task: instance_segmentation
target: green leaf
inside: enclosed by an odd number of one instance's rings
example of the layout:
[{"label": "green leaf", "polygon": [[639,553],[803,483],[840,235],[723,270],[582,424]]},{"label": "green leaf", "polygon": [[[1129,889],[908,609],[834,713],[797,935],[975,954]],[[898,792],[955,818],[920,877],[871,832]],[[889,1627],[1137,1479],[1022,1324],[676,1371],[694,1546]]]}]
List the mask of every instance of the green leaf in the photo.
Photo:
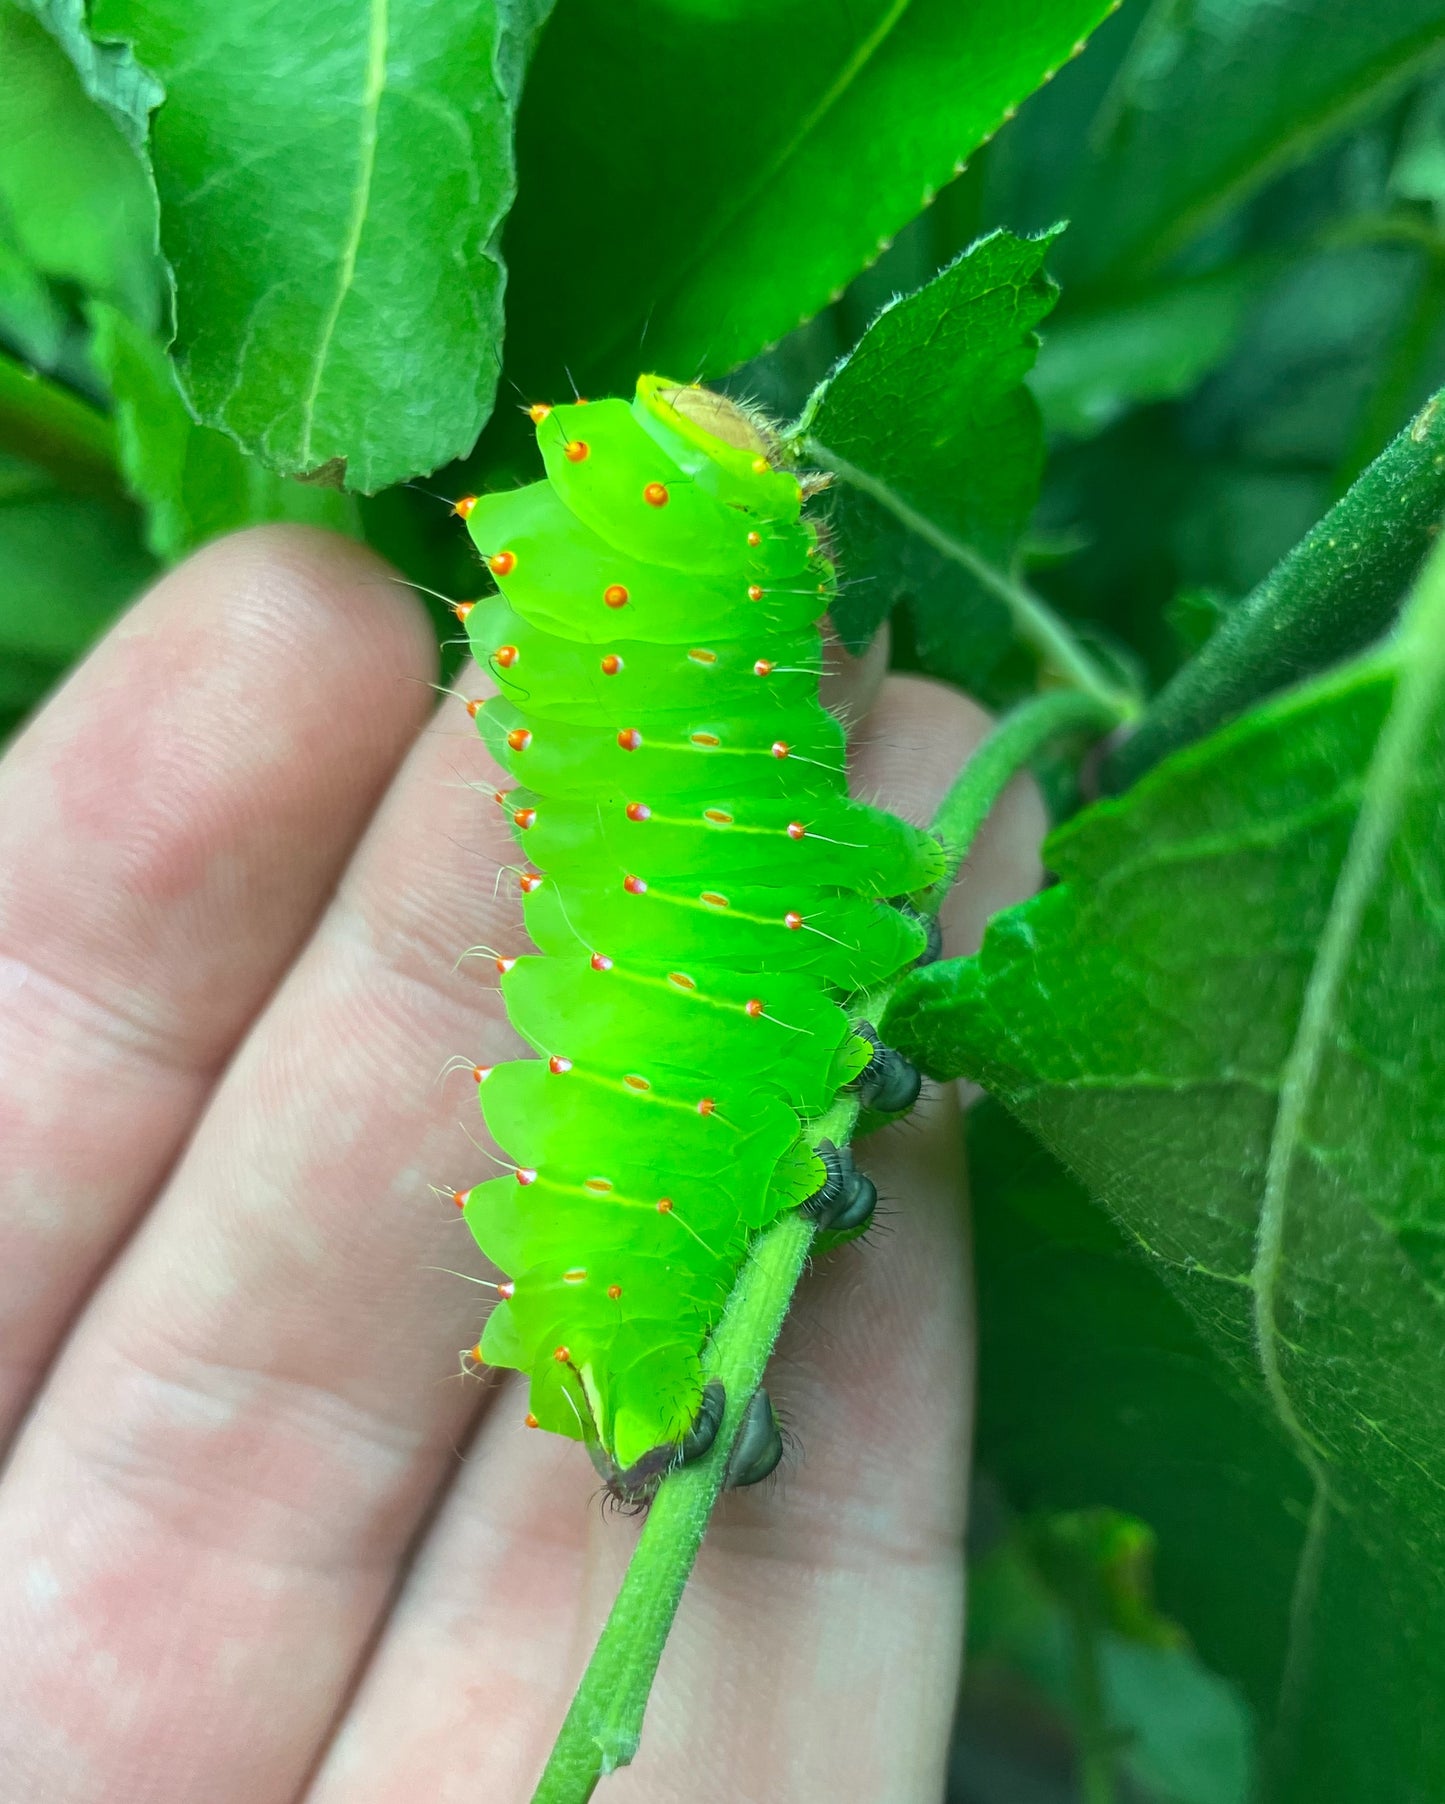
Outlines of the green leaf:
[{"label": "green leaf", "polygon": [[[1445,994],[1439,983],[1445,910],[1445,554],[1435,554],[1402,630],[1380,653],[1282,697],[1162,764],[1125,799],[1092,808],[1050,842],[1058,885],[994,921],[978,959],[930,967],[906,983],[883,1029],[886,1039],[940,1074],[967,1074],[988,1085],[1104,1200],[1170,1286],[1293,1468],[1291,1494],[1309,1503],[1280,1636],[1277,1799],[1369,1803],[1438,1795],[1445,1782],[1445,1726],[1431,1702],[1445,1681],[1445,1400],[1439,1374],[1445,1327],[1445,1140],[1440,1126],[1439,1073],[1445,1066]],[[1094,1496],[1143,1515],[1165,1533],[1155,1509]]]},{"label": "green leaf", "polygon": [[0,115],[6,126],[0,137],[0,220],[8,250],[40,277],[69,284],[116,304],[144,324],[155,325],[161,301],[160,270],[155,248],[155,204],[146,170],[110,116],[92,101],[62,48],[37,20],[11,0],[0,0]]},{"label": "green leaf", "polygon": [[301,522],[356,534],[358,529],[355,499],[330,488],[296,482],[266,468],[223,433],[194,423],[176,383],[170,361],[156,340],[111,308],[93,307],[95,357],[113,393],[121,465],[129,490],[146,508],[146,542],[158,558],[171,563],[205,541],[244,526],[275,521]]},{"label": "green leaf", "polygon": [[177,358],[183,385],[199,417],[287,473],[343,466],[348,485],[367,492],[432,469],[469,449],[491,409],[498,370],[503,272],[496,237],[513,195],[512,119],[527,45],[547,0],[490,0],[461,10],[443,0],[423,0],[399,10],[330,0],[290,10],[251,0],[220,10],[179,0],[97,0],[96,33],[126,39],[166,87],[153,127],[163,246],[174,270],[178,297]]},{"label": "green leaf", "polygon": [[[841,565],[860,586],[841,599],[834,615],[846,643],[865,643],[890,608],[907,594],[916,620],[919,649],[929,667],[976,678],[1002,653],[1012,633],[1008,607],[970,567],[980,561],[1000,572],[1009,571],[1036,501],[1043,459],[1043,437],[1037,406],[1023,382],[1039,346],[1034,328],[1053,305],[1058,290],[1042,267],[1059,229],[1024,240],[999,231],[978,242],[923,288],[887,306],[811,398],[797,431],[812,458],[843,476],[834,525]],[[971,553],[968,563],[911,539],[899,515],[922,516],[940,536]]]},{"label": "green leaf", "polygon": [[1026,642],[1054,675],[1114,702],[1121,698],[1044,606],[1015,580],[1013,566],[1037,496],[1044,447],[1037,405],[1022,382],[1038,348],[1034,327],[1052,305],[1057,290],[1041,266],[1060,228],[1028,240],[998,231],[972,246],[922,289],[887,306],[811,398],[794,434],[803,453],[837,477],[832,528],[849,584],[832,613],[843,639],[857,648],[896,602],[908,602],[917,651],[926,667],[988,694],[984,680],[1015,637]]},{"label": "green leaf", "polygon": [[1121,1779],[1150,1804],[1243,1804],[1252,1794],[1253,1726],[1238,1689],[1200,1663],[1177,1626],[1154,1610],[1150,1575],[1156,1538],[1143,1523],[1108,1509],[1038,1514],[1014,1529],[970,1568],[967,1687],[961,1704],[961,1738],[987,1744],[992,1723],[1006,1713],[999,1706],[1021,1681],[1045,1700],[1076,1745],[1079,1764],[1110,1783],[1109,1797]]},{"label": "green leaf", "polygon": [[[1286,1443],[1141,1255],[1052,1158],[997,1106],[985,1101],[967,1119],[979,1302],[978,1462],[1025,1512],[1112,1508],[1147,1518],[1151,1528],[1153,1589],[1159,1608],[1188,1632],[1197,1657],[1191,1686],[1184,1649],[1134,1644],[1144,1658],[1123,1672],[1102,1657],[1114,1723],[1136,1730],[1148,1767],[1173,1772],[1173,1797],[1244,1793],[1250,1735],[1238,1712],[1242,1692],[1261,1727],[1273,1727],[1289,1632],[1290,1599],[1307,1523],[1308,1482]],[[1024,1586],[1015,1555],[974,1580],[989,1588],[970,1602],[970,1624],[993,1645],[971,1640],[969,1687],[976,1687],[978,1658],[1006,1654],[1056,1697],[1070,1685],[1063,1624],[1038,1578]],[[965,1692],[965,1721],[976,1721],[994,1686],[979,1685],[973,1703]]]},{"label": "green leaf", "polygon": [[1110,7],[1110,0],[1037,0],[1025,10],[1002,0],[635,0],[622,30],[612,0],[571,0],[545,34],[518,129],[522,195],[506,237],[511,272],[509,369],[531,394],[550,396],[566,365],[587,393],[633,380],[639,363],[683,377],[727,371],[814,314],[885,246],[1033,89],[1068,58]]},{"label": "green leaf", "polygon": [[1074,311],[1049,327],[1030,382],[1050,431],[1084,438],[1105,428],[1133,405],[1180,398],[1193,390],[1233,349],[1249,303],[1260,291],[1261,271],[1247,264],[1209,277],[1180,282],[1092,309]]},{"label": "green leaf", "polygon": [[1094,151],[1067,206],[1074,225],[1068,276],[1073,280],[1153,270],[1218,215],[1371,107],[1379,104],[1445,54],[1439,0],[1234,0],[1156,0],[1093,127]]},{"label": "green leaf", "polygon": [[153,76],[141,66],[127,44],[95,42],[87,26],[87,0],[18,0],[19,4],[37,18],[67,54],[89,96],[105,110],[133,150],[144,158],[148,144],[150,115],[160,103],[163,92]]},{"label": "green leaf", "polygon": [[135,512],[127,506],[61,492],[42,471],[0,451],[0,737],[38,699],[144,584],[153,568],[140,543]]}]

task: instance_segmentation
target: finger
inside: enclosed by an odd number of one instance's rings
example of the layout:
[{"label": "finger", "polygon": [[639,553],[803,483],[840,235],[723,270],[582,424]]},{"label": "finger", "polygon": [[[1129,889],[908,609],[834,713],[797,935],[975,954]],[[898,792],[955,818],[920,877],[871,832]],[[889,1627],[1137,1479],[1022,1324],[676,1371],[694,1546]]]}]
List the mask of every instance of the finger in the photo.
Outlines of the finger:
[{"label": "finger", "polygon": [[[302,939],[427,703],[433,656],[423,619],[377,560],[360,548],[305,530],[265,530],[221,542],[169,574],[116,628],[21,737],[0,767],[0,1134],[0,1444],[42,1371],[66,1323],[181,1147],[217,1070]],[[319,704],[344,694],[344,710]]]},{"label": "finger", "polygon": [[[638,1763],[608,1781],[610,1796],[670,1804],[684,1787],[695,1804],[742,1798],[932,1800],[938,1796],[961,1642],[961,1537],[971,1368],[958,1123],[951,1091],[929,1097],[919,1119],[862,1144],[859,1157],[895,1210],[882,1234],[838,1254],[806,1281],[769,1381],[802,1448],[774,1488],[726,1498],[711,1528],[658,1676]],[[386,1634],[307,1804],[392,1804],[480,1787],[500,1804],[527,1798],[619,1580],[635,1531],[595,1509],[596,1483],[573,1447],[521,1430],[522,1392],[510,1390],[487,1419],[389,1621]],[[892,678],[861,735],[858,785],[923,820],[988,725],[980,709],[935,684]],[[948,927],[961,947],[978,936],[977,904],[1031,878],[1040,819],[1035,798],[1024,788],[1008,796]]]},{"label": "finger", "polygon": [[[476,1340],[484,1294],[449,1272],[479,1269],[456,1207],[428,1184],[469,1184],[488,1168],[462,1128],[469,1080],[438,1082],[450,1054],[492,1061],[510,1046],[490,961],[456,962],[470,942],[520,942],[515,880],[494,900],[499,864],[514,855],[474,724],[459,704],[448,703],[408,757],[315,935],[234,1059],[169,1186],[83,1320],[22,1437],[0,1504],[0,1655],[20,1675],[0,1709],[0,1727],[33,1737],[40,1722],[59,1751],[42,1790],[58,1804],[96,1795],[95,1773],[145,1773],[146,1795],[264,1804],[294,1798],[386,1599],[397,1566],[483,1390],[458,1378],[456,1349]],[[66,1676],[78,1644],[123,1680],[95,1695]],[[38,1566],[45,1583],[22,1592],[19,1575]],[[57,1515],[59,1498],[86,1500],[82,1513]]]}]

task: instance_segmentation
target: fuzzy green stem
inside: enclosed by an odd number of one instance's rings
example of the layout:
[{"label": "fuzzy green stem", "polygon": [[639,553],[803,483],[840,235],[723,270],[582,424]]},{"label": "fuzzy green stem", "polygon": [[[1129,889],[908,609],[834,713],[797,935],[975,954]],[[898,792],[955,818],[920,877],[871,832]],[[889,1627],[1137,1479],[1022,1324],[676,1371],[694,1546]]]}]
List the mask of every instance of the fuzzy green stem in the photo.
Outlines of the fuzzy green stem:
[{"label": "fuzzy green stem", "polygon": [[[535,1793],[532,1804],[584,1804],[602,1777],[631,1761],[639,1741],[644,1711],[661,1654],[726,1474],[727,1461],[746,1410],[763,1377],[814,1238],[814,1223],[800,1211],[791,1211],[757,1238],[704,1356],[704,1378],[721,1380],[727,1397],[723,1421],[709,1454],[674,1471],[659,1489],[621,1587]],[[851,1098],[843,1099],[817,1125],[814,1139],[839,1135],[846,1144],[858,1109]]]},{"label": "fuzzy green stem", "polygon": [[1412,575],[1445,516],[1445,391],[1440,391],[1379,456],[1326,515],[1231,614],[1194,659],[1154,698],[1131,735],[1115,750],[1103,768],[1106,786],[1123,790],[1172,751],[1207,734],[1284,685],[1296,682],[1365,647],[1390,624]]},{"label": "fuzzy green stem", "polygon": [[934,817],[933,826],[942,839],[949,859],[945,875],[923,900],[924,913],[935,913],[940,906],[977,834],[1007,784],[1051,742],[1070,735],[1086,735],[1097,739],[1119,725],[1122,717],[1119,707],[1081,690],[1058,690],[1028,699],[1002,718],[958,774]]},{"label": "fuzzy green stem", "polygon": [[6,356],[0,354],[0,450],[11,452],[48,471],[63,487],[87,494],[117,496],[123,492],[116,468],[116,447],[112,423],[103,413],[64,388]]},{"label": "fuzzy green stem", "polygon": [[[727,1463],[747,1406],[761,1382],[813,1244],[815,1225],[799,1211],[791,1211],[757,1237],[703,1358],[704,1378],[721,1380],[727,1397],[723,1422],[707,1456],[673,1470],[661,1485],[613,1606],[534,1794],[533,1804],[586,1804],[601,1778],[631,1761],[639,1742],[645,1707],[667,1637],[725,1479]],[[923,914],[935,913],[993,803],[1011,779],[1048,741],[1072,733],[1102,734],[1120,721],[1120,706],[1078,691],[1060,691],[1032,699],[1007,715],[977,749],[949,789],[932,823],[948,849],[948,876],[918,901]],[[808,1130],[813,1145],[826,1138],[841,1147],[851,1140],[860,1109],[856,1097],[845,1092]],[[895,986],[890,985],[866,999],[870,1018],[881,1020]]]},{"label": "fuzzy green stem", "polygon": [[988,562],[971,546],[951,534],[914,508],[892,488],[810,436],[800,446],[807,457],[870,498],[947,559],[961,567],[1007,606],[1017,636],[1034,650],[1047,677],[1088,694],[1123,719],[1136,710],[1135,699],[1110,678],[1084,649],[1062,618],[1026,586]]}]

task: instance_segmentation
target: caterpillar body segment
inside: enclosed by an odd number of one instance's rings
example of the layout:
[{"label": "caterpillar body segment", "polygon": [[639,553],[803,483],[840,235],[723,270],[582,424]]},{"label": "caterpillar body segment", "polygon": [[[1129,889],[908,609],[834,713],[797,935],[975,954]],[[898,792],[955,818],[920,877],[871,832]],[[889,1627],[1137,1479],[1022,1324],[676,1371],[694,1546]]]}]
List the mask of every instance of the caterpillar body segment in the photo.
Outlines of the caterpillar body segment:
[{"label": "caterpillar body segment", "polygon": [[[720,1387],[704,1390],[701,1356],[755,1234],[784,1211],[807,1206],[827,1229],[857,1229],[871,1210],[871,1186],[836,1149],[813,1150],[808,1125],[879,1062],[854,1000],[926,953],[927,928],[891,900],[924,891],[942,875],[942,851],[928,835],[846,795],[844,732],[818,701],[822,618],[834,577],[804,506],[806,485],[780,463],[767,430],[725,398],[644,376],[635,397],[534,410],[546,480],[469,502],[463,517],[499,589],[466,611],[470,644],[501,689],[477,714],[479,730],[513,786],[498,794],[523,858],[523,916],[538,955],[497,960],[510,1019],[536,1054],[478,1074],[486,1126],[514,1168],[464,1195],[464,1217],[482,1248],[507,1275],[479,1345],[481,1360],[529,1374],[531,1423],[584,1442],[619,1494],[643,1493],[672,1463],[703,1451],[721,1419]],[[782,1451],[770,1405],[760,1391],[733,1482],[755,1482]]]}]

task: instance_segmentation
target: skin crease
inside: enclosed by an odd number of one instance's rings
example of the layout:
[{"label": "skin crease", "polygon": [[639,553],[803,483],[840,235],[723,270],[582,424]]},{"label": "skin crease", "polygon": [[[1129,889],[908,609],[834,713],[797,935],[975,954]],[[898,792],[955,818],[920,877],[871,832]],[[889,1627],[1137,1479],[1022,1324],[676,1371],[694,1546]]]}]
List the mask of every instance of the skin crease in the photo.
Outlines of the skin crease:
[{"label": "skin crease", "polygon": [[[467,945],[519,946],[513,887],[493,888],[512,850],[487,794],[494,776],[459,701],[431,710],[429,632],[412,600],[367,552],[304,529],[261,529],[212,546],[166,577],[118,626],[9,751],[0,773],[0,1429],[13,1435],[0,1487],[0,1797],[56,1804],[525,1804],[637,1531],[597,1508],[597,1482],[579,1448],[523,1429],[519,1388],[450,1376],[485,1315],[484,1267],[445,1192],[487,1170],[466,1075],[437,1078],[451,1055],[489,1062],[515,1051],[485,959],[456,960]],[[601,1792],[621,1804],[821,1799],[896,1804],[938,1799],[960,1655],[962,1523],[971,1363],[955,1098],[934,1093],[913,1120],[859,1147],[889,1211],[871,1242],[836,1254],[806,1280],[768,1383],[798,1445],[773,1483],[725,1500],[664,1658],[638,1762]],[[922,679],[883,677],[883,648],[837,678],[856,726],[855,788],[921,821],[987,725],[976,706]],[[993,817],[948,907],[949,949],[970,949],[988,912],[1034,886],[1041,809],[1021,785]]]}]

